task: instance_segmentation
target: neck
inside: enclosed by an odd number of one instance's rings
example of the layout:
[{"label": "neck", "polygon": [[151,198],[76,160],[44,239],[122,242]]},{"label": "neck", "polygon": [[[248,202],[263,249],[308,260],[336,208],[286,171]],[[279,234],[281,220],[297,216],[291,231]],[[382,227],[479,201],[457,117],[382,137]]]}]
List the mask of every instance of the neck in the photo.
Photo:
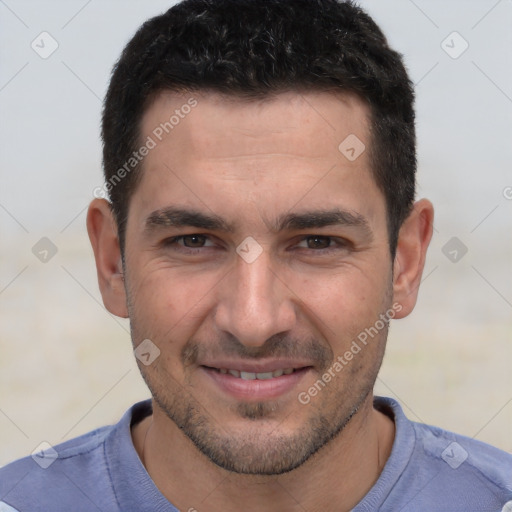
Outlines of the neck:
[{"label": "neck", "polygon": [[288,473],[277,476],[240,475],[223,470],[207,459],[177,427],[154,405],[154,414],[135,426],[132,433],[135,447],[150,476],[163,495],[180,510],[236,511],[242,509],[249,512],[263,510],[271,512],[285,510],[293,511],[322,510],[349,511],[364,497],[377,480],[390,454],[394,437],[394,423],[386,416],[372,408],[373,397],[369,396],[367,400],[341,433],[300,467]]}]

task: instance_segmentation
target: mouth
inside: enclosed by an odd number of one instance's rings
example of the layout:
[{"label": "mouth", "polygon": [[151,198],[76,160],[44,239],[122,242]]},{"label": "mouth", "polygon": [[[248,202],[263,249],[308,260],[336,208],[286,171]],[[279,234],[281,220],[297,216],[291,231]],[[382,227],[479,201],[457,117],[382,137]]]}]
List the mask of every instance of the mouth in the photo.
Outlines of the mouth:
[{"label": "mouth", "polygon": [[299,387],[300,381],[314,368],[310,366],[296,365],[291,366],[287,364],[280,367],[274,364],[263,368],[253,367],[251,368],[247,365],[230,365],[212,366],[202,365],[198,368],[208,379],[214,383],[218,391],[238,401],[253,402],[269,400],[283,397]]},{"label": "mouth", "polygon": [[278,369],[274,371],[264,372],[251,372],[233,369],[219,368],[221,369],[214,368],[210,368],[213,370],[225,375],[228,374],[236,378],[240,378],[244,380],[268,380],[274,378],[280,377],[283,375],[289,375],[295,372],[300,370],[300,368],[297,369],[293,368]]}]

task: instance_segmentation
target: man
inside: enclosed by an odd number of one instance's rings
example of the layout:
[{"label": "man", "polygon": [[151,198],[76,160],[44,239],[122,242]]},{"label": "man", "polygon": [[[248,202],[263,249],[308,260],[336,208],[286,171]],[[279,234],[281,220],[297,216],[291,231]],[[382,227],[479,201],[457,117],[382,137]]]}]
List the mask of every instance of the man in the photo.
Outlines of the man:
[{"label": "man", "polygon": [[401,60],[369,16],[353,4],[327,0],[187,0],[144,24],[127,46],[115,68],[105,102],[103,117],[105,191],[111,200],[95,199],[90,205],[87,222],[104,303],[110,313],[130,319],[135,356],[153,398],[130,409],[117,425],[100,429],[39,454],[39,465],[30,456],[0,470],[0,511],[236,511],[500,511],[512,506],[512,456],[485,444],[429,426],[410,422],[394,400],[373,397],[373,387],[382,361],[390,319],[406,317],[414,307],[432,229],[433,207],[426,199],[415,202],[415,160],[413,90]]}]

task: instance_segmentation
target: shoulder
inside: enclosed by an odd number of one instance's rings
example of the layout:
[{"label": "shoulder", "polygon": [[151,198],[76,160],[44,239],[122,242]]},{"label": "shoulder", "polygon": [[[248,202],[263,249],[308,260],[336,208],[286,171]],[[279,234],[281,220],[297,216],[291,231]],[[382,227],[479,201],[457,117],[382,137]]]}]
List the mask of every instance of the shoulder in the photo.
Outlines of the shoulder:
[{"label": "shoulder", "polygon": [[[22,510],[43,510],[45,506],[57,506],[64,511],[68,505],[69,510],[76,509],[76,500],[79,493],[91,494],[91,498],[97,494],[98,478],[106,466],[103,447],[105,438],[110,435],[114,427],[109,426],[101,428],[58,445],[51,446],[47,443],[43,444],[31,455],[13,462],[0,469],[0,502],[16,507]],[[89,505],[93,507],[94,500]]]},{"label": "shoulder", "polygon": [[504,505],[512,500],[512,455],[482,442],[433,426],[411,421],[404,414],[399,404],[392,399],[378,397],[375,401],[375,407],[394,419],[396,430],[395,440],[391,454],[375,488],[370,492],[369,501],[380,503],[379,510],[383,512],[402,510],[465,512],[469,510],[477,510],[481,512],[497,512],[502,510]]},{"label": "shoulder", "polygon": [[58,511],[88,512],[92,510],[120,510],[114,484],[114,478],[121,479],[131,475],[136,467],[141,471],[141,465],[132,443],[130,426],[139,421],[151,412],[151,401],[146,400],[131,407],[116,425],[102,427],[76,438],[54,446],[44,442],[29,456],[11,463],[0,469],[0,512],[35,512]]},{"label": "shoulder", "polygon": [[116,425],[102,427],[76,438],[54,446],[43,444],[32,455],[16,461],[0,469],[0,512],[46,512],[50,510],[54,512],[88,512],[92,510],[120,510],[113,478],[125,479],[140,462],[133,446],[130,426],[151,412],[151,404],[148,399],[131,407]]},{"label": "shoulder", "polygon": [[475,485],[482,485],[489,491],[512,498],[512,455],[495,447],[480,441],[433,426],[412,422],[417,441],[416,446],[417,453],[428,463],[448,469],[447,473],[454,482],[461,481],[465,487],[471,482]]}]

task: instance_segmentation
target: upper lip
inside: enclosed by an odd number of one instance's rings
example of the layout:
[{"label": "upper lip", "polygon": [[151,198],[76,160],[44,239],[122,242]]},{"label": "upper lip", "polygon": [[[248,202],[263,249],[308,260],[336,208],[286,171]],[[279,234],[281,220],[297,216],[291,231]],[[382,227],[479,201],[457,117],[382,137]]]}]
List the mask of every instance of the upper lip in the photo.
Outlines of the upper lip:
[{"label": "upper lip", "polygon": [[255,361],[224,359],[226,360],[217,359],[219,360],[204,361],[199,364],[202,366],[219,369],[237,370],[247,372],[258,373],[273,372],[280,369],[286,369],[291,368],[298,369],[312,366],[309,362],[301,361],[294,359],[279,359]]}]

